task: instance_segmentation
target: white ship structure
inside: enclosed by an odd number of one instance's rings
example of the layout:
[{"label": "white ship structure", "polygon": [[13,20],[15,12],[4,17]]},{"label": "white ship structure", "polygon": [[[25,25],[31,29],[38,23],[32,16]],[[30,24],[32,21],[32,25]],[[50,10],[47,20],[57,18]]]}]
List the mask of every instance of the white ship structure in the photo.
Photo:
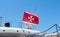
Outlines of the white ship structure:
[{"label": "white ship structure", "polygon": [[[14,28],[10,27],[10,23],[9,22],[5,23],[5,26],[3,27],[2,28],[0,23],[0,37],[60,37],[60,34],[54,33],[48,33],[50,34],[46,33],[40,33],[40,31],[35,30],[31,29],[33,28],[33,24],[39,25],[37,24],[39,24],[39,20],[37,16],[29,13],[28,12],[24,12],[23,20],[27,27],[25,28]],[[56,25],[53,25],[52,27],[47,30],[47,31],[53,27],[54,26]],[[0,20],[1,20],[1,19],[0,18]],[[59,26],[59,28],[60,28],[60,27]],[[45,32],[45,31],[44,30],[44,32]]]},{"label": "white ship structure", "polygon": [[38,37],[39,35],[39,31],[38,31],[27,29],[16,28],[4,27],[0,27],[0,37],[34,37],[34,36]]}]

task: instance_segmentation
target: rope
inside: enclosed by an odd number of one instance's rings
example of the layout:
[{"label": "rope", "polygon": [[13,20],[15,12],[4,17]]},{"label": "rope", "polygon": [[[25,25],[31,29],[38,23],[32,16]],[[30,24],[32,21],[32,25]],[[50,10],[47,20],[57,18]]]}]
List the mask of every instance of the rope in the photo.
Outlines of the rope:
[{"label": "rope", "polygon": [[60,27],[56,24],[52,26],[46,30],[41,32],[42,33],[44,33],[51,29],[55,26],[57,28],[58,26],[59,29],[58,29],[55,31],[51,33],[55,33],[60,30],[60,29]]},{"label": "rope", "polygon": [[54,24],[53,26],[46,30],[42,32],[40,33],[42,33],[46,32],[55,26]]}]

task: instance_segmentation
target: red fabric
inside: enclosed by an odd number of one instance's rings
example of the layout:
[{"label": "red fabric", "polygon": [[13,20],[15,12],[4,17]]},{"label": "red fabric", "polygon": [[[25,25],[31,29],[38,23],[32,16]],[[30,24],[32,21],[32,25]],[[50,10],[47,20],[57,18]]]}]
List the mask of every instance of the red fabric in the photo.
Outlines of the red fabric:
[{"label": "red fabric", "polygon": [[28,23],[39,24],[39,20],[38,17],[32,14],[25,12],[24,11],[23,21]]}]

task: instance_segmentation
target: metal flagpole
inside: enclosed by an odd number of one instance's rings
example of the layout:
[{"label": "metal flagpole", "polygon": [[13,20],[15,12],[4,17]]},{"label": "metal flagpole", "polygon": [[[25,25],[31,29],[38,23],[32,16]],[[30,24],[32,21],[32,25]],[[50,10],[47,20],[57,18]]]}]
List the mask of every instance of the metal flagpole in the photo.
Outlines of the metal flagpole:
[{"label": "metal flagpole", "polygon": [[56,26],[57,37],[59,37],[58,29],[57,28],[57,24],[55,24]]}]

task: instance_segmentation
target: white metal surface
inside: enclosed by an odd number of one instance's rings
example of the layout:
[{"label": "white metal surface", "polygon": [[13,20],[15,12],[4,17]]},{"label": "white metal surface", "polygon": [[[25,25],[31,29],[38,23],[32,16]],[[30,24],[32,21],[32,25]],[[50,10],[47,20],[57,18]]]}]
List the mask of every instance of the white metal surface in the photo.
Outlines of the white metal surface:
[{"label": "white metal surface", "polygon": [[32,30],[26,29],[16,28],[4,27],[0,27],[0,33],[16,33],[27,34],[32,34],[39,33],[39,31]]}]

